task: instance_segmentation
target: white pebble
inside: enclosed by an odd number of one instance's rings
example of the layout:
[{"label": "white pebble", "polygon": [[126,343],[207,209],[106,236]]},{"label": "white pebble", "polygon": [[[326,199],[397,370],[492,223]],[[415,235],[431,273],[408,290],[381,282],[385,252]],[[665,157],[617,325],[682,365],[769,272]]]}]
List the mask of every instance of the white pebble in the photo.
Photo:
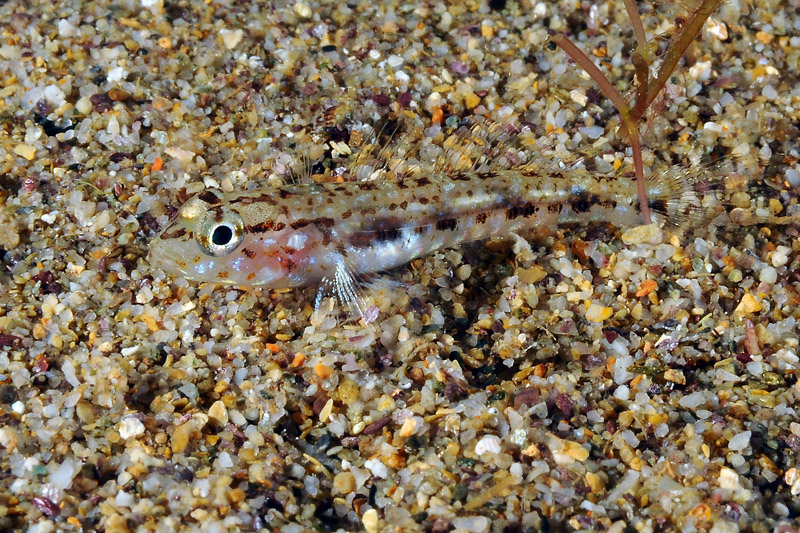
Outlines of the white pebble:
[{"label": "white pebble", "polygon": [[376,459],[370,459],[365,462],[364,466],[370,470],[374,476],[380,478],[384,478],[384,479],[388,477],[388,469],[379,459],[375,458]]},{"label": "white pebble", "polygon": [[780,250],[776,250],[772,255],[771,262],[774,267],[778,267],[786,265],[788,262],[788,256]]},{"label": "white pebble", "polygon": [[121,422],[119,431],[120,437],[126,440],[143,434],[145,431],[145,427],[141,421],[133,417],[128,417]]},{"label": "white pebble", "polygon": [[75,28],[67,19],[63,19],[59,21],[57,26],[60,37],[65,38],[72,37],[74,33]]},{"label": "white pebble", "polygon": [[744,465],[745,461],[744,457],[740,454],[736,453],[731,455],[730,460],[730,464],[735,467],[738,468]]},{"label": "white pebble", "polygon": [[614,380],[616,384],[621,384],[634,378],[634,374],[626,370],[633,365],[633,357],[629,356],[624,356],[622,357],[617,357],[614,367]]},{"label": "white pebble", "polygon": [[579,128],[579,131],[590,139],[597,139],[602,136],[605,130],[599,126],[592,126],[590,127],[583,127]]},{"label": "white pebble", "polygon": [[84,115],[87,115],[91,113],[93,109],[93,105],[89,97],[82,97],[76,102],[76,106],[77,111]]},{"label": "white pebble", "polygon": [[752,375],[756,377],[760,377],[765,370],[765,363],[758,361],[752,361],[746,364],[747,371]]},{"label": "white pebble", "polygon": [[120,132],[120,126],[118,121],[116,117],[112,115],[108,121],[107,129],[108,133],[114,135],[118,135]]},{"label": "white pebble", "polygon": [[22,401],[17,401],[13,403],[11,407],[13,412],[17,414],[22,415],[25,411],[25,405]]},{"label": "white pebble", "polygon": [[243,31],[240,29],[233,30],[227,29],[220,30],[220,35],[224,45],[229,50],[234,49],[241,41],[244,35]]},{"label": "white pebble", "polygon": [[699,406],[704,404],[706,400],[704,394],[701,392],[697,391],[682,397],[679,401],[680,406],[688,409],[695,408]]},{"label": "white pebble", "polygon": [[123,490],[119,490],[115,499],[115,505],[122,507],[132,507],[135,502],[134,498],[132,494]]},{"label": "white pebble", "polygon": [[221,452],[218,458],[219,460],[219,466],[223,468],[231,468],[234,464],[229,453],[227,452]]},{"label": "white pebble", "polygon": [[777,277],[777,273],[775,268],[771,267],[765,267],[759,272],[759,277],[760,281],[765,283],[772,284],[776,283]]},{"label": "white pebble", "polygon": [[774,100],[778,98],[778,94],[774,87],[772,85],[768,85],[763,88],[762,92],[762,96],[763,96],[770,100]]},{"label": "white pebble", "polygon": [[120,352],[123,357],[129,357],[135,354],[140,350],[140,346],[136,345],[137,346],[126,347],[121,349]]},{"label": "white pebble", "polygon": [[728,448],[734,451],[740,451],[747,447],[749,444],[752,432],[748,430],[749,431],[744,431],[737,434],[731,438],[728,444]]},{"label": "white pebble", "polygon": [[50,483],[61,489],[66,489],[70,487],[74,478],[80,470],[82,466],[81,462],[77,459],[67,457],[69,458],[64,459],[59,467],[49,478]]},{"label": "white pebble", "polygon": [[66,96],[64,92],[61,88],[56,85],[49,85],[44,88],[43,94],[46,99],[52,104],[57,107],[63,104],[65,100]]},{"label": "white pebble", "polygon": [[625,401],[629,400],[630,396],[630,388],[626,385],[621,385],[614,391],[614,397],[620,400]]},{"label": "white pebble", "polygon": [[398,55],[394,54],[388,57],[387,61],[388,65],[394,69],[400,66],[404,63],[404,58]]},{"label": "white pebble", "polygon": [[475,447],[475,453],[478,455],[482,455],[488,453],[499,453],[501,450],[501,441],[499,437],[494,435],[484,435],[478,442]]},{"label": "white pebble", "polygon": [[631,430],[624,430],[622,433],[622,437],[627,444],[633,448],[637,447],[640,441]]},{"label": "white pebble", "polygon": [[107,76],[107,80],[111,82],[117,82],[121,81],[127,77],[128,73],[123,67],[117,67],[110,69]]},{"label": "white pebble", "polygon": [[483,516],[471,516],[466,517],[461,517],[453,518],[451,523],[457,531],[463,531],[468,532],[481,533],[489,530],[490,522],[488,518]]}]

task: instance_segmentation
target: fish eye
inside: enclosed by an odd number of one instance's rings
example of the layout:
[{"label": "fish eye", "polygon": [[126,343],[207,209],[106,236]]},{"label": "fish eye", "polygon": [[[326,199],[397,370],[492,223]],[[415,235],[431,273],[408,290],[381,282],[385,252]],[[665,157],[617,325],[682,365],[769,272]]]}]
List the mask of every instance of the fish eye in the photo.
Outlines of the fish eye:
[{"label": "fish eye", "polygon": [[201,249],[206,255],[217,257],[229,254],[237,248],[244,238],[244,225],[241,216],[235,211],[226,207],[218,207],[208,211],[203,217],[198,226],[197,239]]},{"label": "fish eye", "polygon": [[232,228],[230,224],[225,223],[220,225],[213,229],[211,237],[211,241],[213,245],[220,246],[225,246],[229,244],[233,238],[234,234],[234,228]]}]

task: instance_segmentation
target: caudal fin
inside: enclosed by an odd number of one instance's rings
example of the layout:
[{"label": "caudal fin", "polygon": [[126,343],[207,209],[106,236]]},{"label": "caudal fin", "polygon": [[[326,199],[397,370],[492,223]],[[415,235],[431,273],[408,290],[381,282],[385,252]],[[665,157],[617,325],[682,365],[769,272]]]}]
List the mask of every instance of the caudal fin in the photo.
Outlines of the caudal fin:
[{"label": "caudal fin", "polygon": [[726,212],[726,202],[724,197],[725,181],[729,172],[719,166],[713,168],[698,166],[689,169],[677,166],[670,167],[667,171],[648,179],[648,203],[655,220],[665,228],[681,236],[708,233],[718,224],[717,219]]}]

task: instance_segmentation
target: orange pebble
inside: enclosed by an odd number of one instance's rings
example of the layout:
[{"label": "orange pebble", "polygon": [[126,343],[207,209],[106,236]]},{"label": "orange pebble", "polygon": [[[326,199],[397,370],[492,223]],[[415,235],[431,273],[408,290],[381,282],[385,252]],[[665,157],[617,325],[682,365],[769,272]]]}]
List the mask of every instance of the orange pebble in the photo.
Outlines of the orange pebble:
[{"label": "orange pebble", "polygon": [[322,379],[327,379],[332,373],[332,369],[328,366],[321,363],[317,363],[314,368],[316,375]]},{"label": "orange pebble", "polygon": [[159,157],[156,157],[152,165],[151,169],[153,172],[157,172],[163,168],[163,159]]},{"label": "orange pebble", "polygon": [[636,298],[641,297],[648,295],[656,289],[658,285],[656,281],[651,279],[646,279],[648,280],[643,281],[635,294]]},{"label": "orange pebble", "polygon": [[442,109],[440,108],[436,108],[433,112],[432,118],[432,122],[435,123],[441,123],[444,117],[444,113]]},{"label": "orange pebble", "polygon": [[264,345],[272,354],[277,353],[281,350],[280,349],[278,345],[273,343],[268,343]]}]

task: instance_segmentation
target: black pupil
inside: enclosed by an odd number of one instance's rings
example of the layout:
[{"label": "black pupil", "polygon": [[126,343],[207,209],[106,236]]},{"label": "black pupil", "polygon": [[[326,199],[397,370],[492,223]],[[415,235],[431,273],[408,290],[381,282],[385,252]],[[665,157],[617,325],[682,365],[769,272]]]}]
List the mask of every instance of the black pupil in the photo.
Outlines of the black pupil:
[{"label": "black pupil", "polygon": [[232,239],[233,235],[233,231],[229,226],[225,225],[221,225],[216,227],[213,231],[211,239],[214,245],[220,246],[224,246],[230,243]]}]

